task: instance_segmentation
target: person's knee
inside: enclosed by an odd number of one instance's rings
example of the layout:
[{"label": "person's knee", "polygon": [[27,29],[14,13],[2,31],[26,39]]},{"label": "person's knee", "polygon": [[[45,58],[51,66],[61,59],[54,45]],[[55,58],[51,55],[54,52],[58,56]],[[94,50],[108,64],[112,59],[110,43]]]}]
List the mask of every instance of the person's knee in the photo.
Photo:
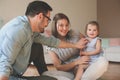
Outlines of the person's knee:
[{"label": "person's knee", "polygon": [[98,64],[101,69],[105,71],[107,70],[109,63],[107,59],[103,57],[102,57],[99,59],[99,63]]}]

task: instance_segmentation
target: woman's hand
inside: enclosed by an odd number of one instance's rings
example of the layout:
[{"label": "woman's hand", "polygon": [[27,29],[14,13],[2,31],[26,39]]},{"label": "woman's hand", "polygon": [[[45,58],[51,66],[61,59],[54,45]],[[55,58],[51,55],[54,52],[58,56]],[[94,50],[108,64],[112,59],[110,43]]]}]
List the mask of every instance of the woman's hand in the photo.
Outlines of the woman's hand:
[{"label": "woman's hand", "polygon": [[88,64],[90,60],[90,57],[88,56],[83,56],[81,57],[77,60],[76,60],[75,64],[77,65],[84,64]]}]

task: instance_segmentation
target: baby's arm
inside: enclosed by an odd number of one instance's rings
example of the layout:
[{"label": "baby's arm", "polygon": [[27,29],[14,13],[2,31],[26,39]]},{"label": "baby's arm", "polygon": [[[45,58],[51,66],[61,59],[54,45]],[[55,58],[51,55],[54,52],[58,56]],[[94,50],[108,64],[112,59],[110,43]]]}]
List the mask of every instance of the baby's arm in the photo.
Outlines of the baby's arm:
[{"label": "baby's arm", "polygon": [[99,38],[96,43],[96,49],[94,51],[90,51],[86,52],[87,51],[82,52],[84,51],[80,52],[81,55],[88,56],[92,55],[99,54],[101,50],[101,40]]}]

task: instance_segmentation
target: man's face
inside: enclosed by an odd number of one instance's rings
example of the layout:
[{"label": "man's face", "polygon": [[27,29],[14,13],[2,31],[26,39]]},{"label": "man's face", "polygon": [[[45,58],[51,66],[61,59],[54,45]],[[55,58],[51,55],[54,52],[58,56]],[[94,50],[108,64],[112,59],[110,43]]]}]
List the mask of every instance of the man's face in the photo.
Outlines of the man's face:
[{"label": "man's face", "polygon": [[47,27],[51,19],[50,18],[50,10],[47,14],[43,14],[42,12],[41,16],[42,16],[38,22],[37,29],[38,29],[37,32],[43,33],[45,28]]}]

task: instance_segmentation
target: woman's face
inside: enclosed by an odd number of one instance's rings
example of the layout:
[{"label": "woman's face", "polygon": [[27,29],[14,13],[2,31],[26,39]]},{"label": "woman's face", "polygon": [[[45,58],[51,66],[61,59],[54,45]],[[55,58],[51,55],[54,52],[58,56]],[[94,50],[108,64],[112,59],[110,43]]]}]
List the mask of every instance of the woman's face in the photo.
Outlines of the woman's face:
[{"label": "woman's face", "polygon": [[67,20],[66,19],[62,19],[57,21],[57,26],[56,24],[57,28],[58,34],[62,37],[66,36],[69,30],[69,24]]}]

